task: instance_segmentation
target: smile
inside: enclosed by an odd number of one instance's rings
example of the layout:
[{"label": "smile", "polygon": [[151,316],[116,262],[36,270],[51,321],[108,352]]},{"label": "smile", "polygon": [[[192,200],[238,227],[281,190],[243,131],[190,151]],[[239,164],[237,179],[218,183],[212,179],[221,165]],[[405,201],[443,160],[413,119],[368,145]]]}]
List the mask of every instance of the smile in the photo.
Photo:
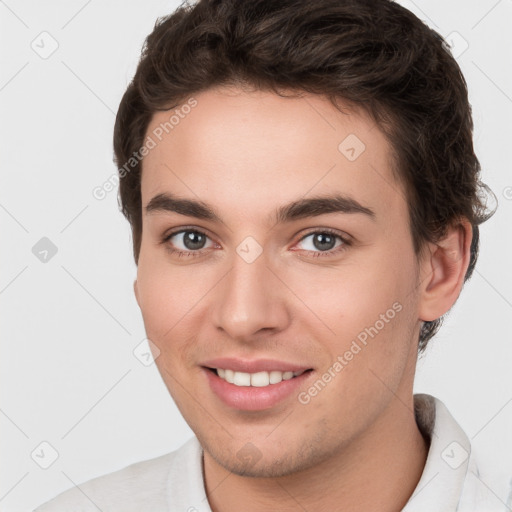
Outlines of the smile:
[{"label": "smile", "polygon": [[254,373],[241,372],[230,369],[216,368],[211,369],[216,372],[219,377],[227,382],[237,386],[246,387],[250,386],[255,387],[264,387],[279,383],[284,380],[289,380],[300,375],[307,370],[304,370],[292,372],[293,371],[281,371],[277,370],[269,371],[262,371]]},{"label": "smile", "polygon": [[227,368],[203,367],[203,373],[206,378],[206,384],[216,398],[229,407],[241,411],[261,411],[270,409],[287,400],[297,395],[301,388],[306,386],[306,382],[314,378],[314,371],[310,369],[300,369],[283,371],[277,370],[262,370],[252,373],[234,370]]}]

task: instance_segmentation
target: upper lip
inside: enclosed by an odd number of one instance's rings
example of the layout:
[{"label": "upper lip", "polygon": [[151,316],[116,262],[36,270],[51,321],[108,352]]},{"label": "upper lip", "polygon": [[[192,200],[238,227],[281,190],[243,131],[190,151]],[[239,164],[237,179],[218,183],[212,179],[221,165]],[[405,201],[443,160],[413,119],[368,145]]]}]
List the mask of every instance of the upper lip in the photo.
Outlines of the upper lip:
[{"label": "upper lip", "polygon": [[270,359],[264,359],[250,360],[232,357],[223,357],[206,361],[202,363],[202,366],[214,368],[228,369],[241,372],[250,373],[255,373],[263,371],[290,371],[294,372],[311,369],[310,367],[299,364],[295,364],[289,362]]}]

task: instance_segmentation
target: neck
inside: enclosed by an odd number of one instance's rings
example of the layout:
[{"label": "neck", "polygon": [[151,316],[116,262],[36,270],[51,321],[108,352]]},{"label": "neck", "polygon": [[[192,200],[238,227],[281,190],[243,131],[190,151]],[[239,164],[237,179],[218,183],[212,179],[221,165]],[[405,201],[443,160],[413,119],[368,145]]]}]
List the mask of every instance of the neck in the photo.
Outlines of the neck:
[{"label": "neck", "polygon": [[360,437],[351,441],[349,446],[345,447],[317,465],[297,473],[277,478],[250,478],[233,474],[219,465],[205,452],[204,459],[205,486],[212,512],[232,512],[242,510],[249,512],[274,511],[277,503],[282,511],[294,511],[301,509],[311,512],[327,510],[364,511],[375,508],[376,502],[381,512],[395,512],[403,508],[415,489],[423,471],[428,452],[428,445],[419,430],[415,420],[412,394],[408,399],[394,397],[384,412]]}]

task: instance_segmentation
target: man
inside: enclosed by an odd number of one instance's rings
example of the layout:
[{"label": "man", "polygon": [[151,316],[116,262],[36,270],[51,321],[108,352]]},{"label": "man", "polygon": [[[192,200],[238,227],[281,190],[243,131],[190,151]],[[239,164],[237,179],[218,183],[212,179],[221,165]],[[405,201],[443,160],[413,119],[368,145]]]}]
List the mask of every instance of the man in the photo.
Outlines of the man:
[{"label": "man", "polygon": [[320,511],[327,510],[432,511],[505,510],[503,503],[481,483],[476,460],[467,437],[439,399],[426,395],[412,395],[416,362],[473,271],[478,251],[478,225],[489,217],[480,196],[479,163],[473,151],[471,112],[464,79],[441,37],[405,9],[388,0],[251,1],[219,0],[184,6],[158,22],[148,38],[135,76],[120,104],[115,127],[114,144],[123,212],[131,224],[137,273],[134,289],[157,365],[164,382],[195,436],[177,451],[86,482],[38,508],[39,512],[65,510],[142,511]]}]

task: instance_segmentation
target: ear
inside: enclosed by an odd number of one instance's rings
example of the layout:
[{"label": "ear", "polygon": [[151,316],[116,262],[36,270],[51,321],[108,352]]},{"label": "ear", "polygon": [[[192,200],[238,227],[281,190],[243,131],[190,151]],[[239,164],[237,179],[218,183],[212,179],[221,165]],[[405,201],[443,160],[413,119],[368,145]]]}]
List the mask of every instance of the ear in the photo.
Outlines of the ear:
[{"label": "ear", "polygon": [[137,303],[139,306],[140,309],[140,304],[138,292],[137,279],[135,279],[133,284],[135,297],[136,297]]},{"label": "ear", "polygon": [[464,218],[448,229],[444,238],[434,244],[429,244],[428,256],[424,257],[421,264],[421,273],[422,279],[420,286],[419,321],[432,321],[438,319],[448,311],[456,301],[464,283],[464,279],[470,260],[470,250],[472,238],[472,228],[470,222]]}]

